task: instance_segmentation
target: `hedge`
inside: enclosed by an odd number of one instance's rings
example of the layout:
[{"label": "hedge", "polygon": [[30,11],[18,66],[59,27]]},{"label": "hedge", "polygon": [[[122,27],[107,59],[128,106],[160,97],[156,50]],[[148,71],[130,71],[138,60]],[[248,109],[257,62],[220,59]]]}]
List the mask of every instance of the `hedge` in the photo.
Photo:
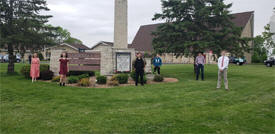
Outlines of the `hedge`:
[{"label": "hedge", "polygon": [[164,80],[163,76],[159,75],[155,75],[153,80],[156,82],[162,82]]},{"label": "hedge", "polygon": [[118,84],[127,84],[128,82],[129,77],[128,74],[117,74],[119,75],[115,75],[114,78],[116,80],[120,83]]},{"label": "hedge", "polygon": [[67,78],[69,84],[78,83],[80,79],[78,78],[80,77],[75,76],[71,76]]},{"label": "hedge", "polygon": [[107,80],[107,77],[105,76],[98,76],[97,78],[96,76],[97,83],[100,84],[106,84]]},{"label": "hedge", "polygon": [[46,71],[42,71],[41,70],[39,79],[44,80],[52,80],[52,79],[54,75],[54,73],[53,72],[49,70],[44,70]]}]

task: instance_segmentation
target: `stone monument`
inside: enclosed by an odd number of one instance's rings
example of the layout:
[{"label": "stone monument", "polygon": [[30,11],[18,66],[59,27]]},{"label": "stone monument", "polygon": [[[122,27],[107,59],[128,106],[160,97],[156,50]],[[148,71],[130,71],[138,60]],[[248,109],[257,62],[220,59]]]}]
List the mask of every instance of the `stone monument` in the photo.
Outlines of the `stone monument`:
[{"label": "stone monument", "polygon": [[114,48],[128,48],[128,5],[127,0],[115,0],[115,6],[114,29]]},{"label": "stone monument", "polygon": [[132,63],[135,58],[135,49],[131,48],[128,48],[128,4],[127,0],[115,0],[115,12],[114,17],[115,15],[114,22],[114,44],[113,48],[106,48],[106,49],[102,51],[101,56],[102,54],[101,71],[101,75],[112,75],[119,72],[130,72],[132,69]]}]

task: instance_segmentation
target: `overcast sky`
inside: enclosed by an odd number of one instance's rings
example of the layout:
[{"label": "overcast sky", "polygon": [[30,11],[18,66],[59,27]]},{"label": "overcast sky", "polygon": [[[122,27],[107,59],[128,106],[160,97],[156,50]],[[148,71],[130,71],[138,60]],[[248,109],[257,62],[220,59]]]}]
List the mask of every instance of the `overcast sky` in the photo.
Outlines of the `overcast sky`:
[{"label": "overcast sky", "polygon": [[[48,14],[53,15],[53,18],[51,18],[49,23],[55,26],[60,26],[70,31],[73,37],[75,37],[83,41],[85,45],[90,46],[90,47],[94,45],[100,41],[113,41],[114,9],[114,0],[47,0],[48,6],[51,10]],[[161,4],[160,0],[128,0],[128,10],[129,20],[128,25],[129,37],[128,41],[131,43],[141,25],[159,23],[151,20],[155,13],[161,13]],[[231,9],[232,13],[242,12],[249,11],[255,11],[255,35],[261,34],[265,25],[270,22],[270,19],[273,13],[272,10],[275,5],[275,0],[226,0],[226,3],[233,3],[233,7]]]}]

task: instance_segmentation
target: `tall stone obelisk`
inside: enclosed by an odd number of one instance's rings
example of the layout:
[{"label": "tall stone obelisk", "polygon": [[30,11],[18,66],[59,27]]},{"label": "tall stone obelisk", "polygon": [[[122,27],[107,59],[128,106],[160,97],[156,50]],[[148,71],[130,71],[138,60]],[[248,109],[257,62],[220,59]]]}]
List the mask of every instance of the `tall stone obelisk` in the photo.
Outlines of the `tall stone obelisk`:
[{"label": "tall stone obelisk", "polygon": [[[132,64],[135,58],[135,54],[136,52],[134,48],[128,48],[128,1],[126,0],[115,0],[115,4],[114,23],[114,46],[111,48],[107,47],[102,49],[101,54],[101,65],[100,74],[103,75],[112,75],[118,73],[127,72],[131,72],[132,70]],[[146,62],[150,69],[152,64],[148,64],[150,62]]]},{"label": "tall stone obelisk", "polygon": [[128,4],[127,0],[115,0],[115,5],[114,28],[114,48],[128,48]]}]

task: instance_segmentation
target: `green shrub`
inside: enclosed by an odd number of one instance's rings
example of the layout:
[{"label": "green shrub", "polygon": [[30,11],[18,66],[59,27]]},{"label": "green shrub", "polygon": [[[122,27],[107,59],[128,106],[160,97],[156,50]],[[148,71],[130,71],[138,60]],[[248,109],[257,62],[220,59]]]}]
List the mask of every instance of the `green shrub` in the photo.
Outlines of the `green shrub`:
[{"label": "green shrub", "polygon": [[[134,71],[132,71],[130,75],[133,80],[136,81],[136,72]],[[146,74],[144,72],[143,83],[146,84],[147,82]],[[140,78],[139,81],[140,83]]]},{"label": "green shrub", "polygon": [[52,81],[53,82],[60,82],[60,76],[57,76],[53,78]]},{"label": "green shrub", "polygon": [[71,75],[76,76],[77,76],[85,74],[88,74],[90,77],[95,76],[95,72],[93,71],[69,71],[69,76],[73,76]]},{"label": "green shrub", "polygon": [[49,70],[44,70],[46,71],[40,71],[40,75],[39,79],[44,80],[51,80],[53,78],[54,74],[53,72]]},{"label": "green shrub", "polygon": [[79,79],[88,78],[90,77],[89,74],[84,74],[77,76]]},{"label": "green shrub", "polygon": [[79,86],[87,87],[90,86],[91,83],[90,82],[89,78],[84,78],[79,81]]},{"label": "green shrub", "polygon": [[30,75],[30,67],[31,69],[30,65],[25,65],[21,68],[20,72],[26,79],[30,79],[31,78]]},{"label": "green shrub", "polygon": [[78,78],[80,77],[74,76],[69,76],[71,77],[67,77],[69,78],[67,79],[69,84],[78,83],[80,79]]},{"label": "green shrub", "polygon": [[100,76],[100,72],[98,71],[96,71],[95,74],[96,78],[98,76]]},{"label": "green shrub", "polygon": [[118,84],[124,84],[128,83],[129,76],[127,75],[129,74],[117,74],[119,75],[115,75],[114,78],[116,80],[120,83]]},{"label": "green shrub", "polygon": [[46,71],[48,71],[50,67],[48,64],[40,64],[40,73]]},{"label": "green shrub", "polygon": [[96,76],[97,83],[100,84],[106,84],[107,80],[107,77],[105,76],[98,76],[97,78]]},{"label": "green shrub", "polygon": [[116,80],[112,80],[114,81],[109,81],[107,84],[110,86],[119,86],[119,82]]},{"label": "green shrub", "polygon": [[164,80],[163,76],[159,75],[155,75],[153,80],[156,82],[162,82]]}]

